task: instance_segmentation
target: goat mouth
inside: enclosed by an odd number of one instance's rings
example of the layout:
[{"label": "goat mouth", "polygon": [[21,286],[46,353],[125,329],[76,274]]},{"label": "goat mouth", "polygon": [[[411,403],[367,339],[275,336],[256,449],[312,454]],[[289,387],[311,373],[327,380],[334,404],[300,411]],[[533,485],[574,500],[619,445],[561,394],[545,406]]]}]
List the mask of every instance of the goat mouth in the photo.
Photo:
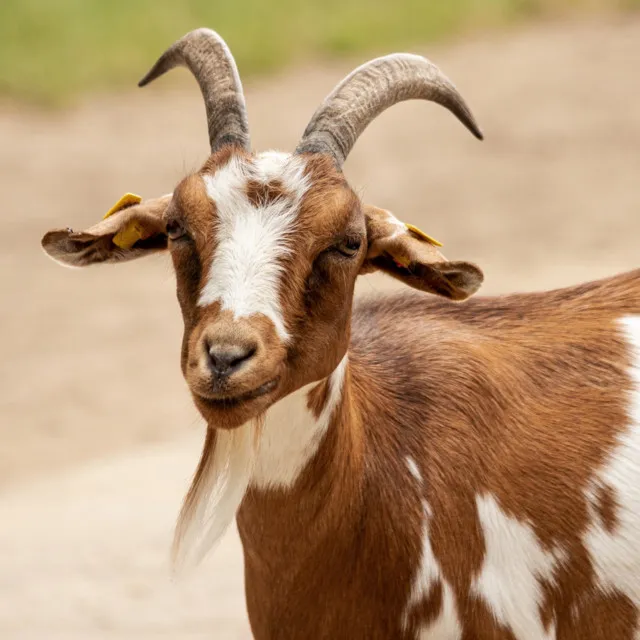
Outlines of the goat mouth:
[{"label": "goat mouth", "polygon": [[275,389],[278,382],[278,377],[271,380],[248,392],[233,396],[233,395],[204,396],[201,394],[195,394],[203,401],[208,405],[220,409],[231,409],[241,404],[258,398],[265,395]]}]

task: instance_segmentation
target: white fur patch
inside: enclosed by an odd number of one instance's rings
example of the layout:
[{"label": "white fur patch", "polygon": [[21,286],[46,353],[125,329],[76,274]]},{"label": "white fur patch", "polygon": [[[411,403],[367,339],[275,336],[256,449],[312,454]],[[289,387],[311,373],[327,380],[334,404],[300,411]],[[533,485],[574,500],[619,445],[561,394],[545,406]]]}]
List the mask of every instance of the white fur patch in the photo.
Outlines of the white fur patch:
[{"label": "white fur patch", "polygon": [[215,448],[204,470],[193,513],[180,518],[176,532],[176,544],[174,550],[174,565],[177,570],[194,566],[216,545],[233,520],[246,491],[254,464],[256,448],[256,423],[254,421],[234,430],[217,430]]},{"label": "white fur patch", "polygon": [[307,406],[307,396],[314,383],[286,397],[269,409],[262,425],[256,419],[233,430],[217,430],[214,450],[204,471],[193,512],[180,520],[176,532],[175,566],[177,570],[196,565],[218,542],[233,520],[250,483],[263,488],[275,487],[286,488],[291,487],[317,450],[341,399],[348,358],[346,354],[329,378],[328,396],[319,418],[315,421]]},{"label": "white fur patch", "polygon": [[[201,292],[198,303],[202,307],[219,301],[223,309],[231,310],[237,318],[261,313],[272,321],[280,338],[285,342],[289,338],[280,303],[280,292],[283,275],[280,261],[290,250],[290,244],[301,200],[309,185],[302,158],[281,153],[267,152],[256,157],[252,162],[234,156],[212,176],[206,176],[204,180],[208,195],[215,202],[217,209],[217,222],[216,231],[217,247],[210,267],[208,279]],[[257,180],[265,183],[278,178],[291,196],[258,206],[253,206],[246,194],[247,180]]]},{"label": "white fur patch", "polygon": [[273,180],[277,180],[281,181],[285,189],[293,195],[296,200],[300,200],[303,196],[309,186],[306,177],[303,176],[305,167],[304,163],[301,159],[286,152],[272,151],[266,151],[257,156],[252,166],[252,177],[262,182],[267,183]]},{"label": "white fur patch", "polygon": [[592,487],[607,486],[613,490],[617,505],[616,514],[617,523],[613,532],[607,531],[599,517],[593,514],[592,523],[584,538],[585,545],[591,556],[600,587],[604,591],[616,591],[627,596],[636,606],[640,608],[640,316],[628,316],[619,321],[625,337],[630,344],[632,364],[629,372],[634,388],[629,398],[628,412],[629,424],[626,430],[618,436],[618,443],[605,464],[592,479]]},{"label": "white fur patch", "polygon": [[409,456],[406,456],[405,459],[406,464],[411,474],[418,482],[422,483],[422,477],[419,469],[413,457]]},{"label": "white fur patch", "polygon": [[553,582],[556,568],[565,558],[565,553],[558,549],[550,551],[543,549],[531,526],[506,514],[492,495],[476,496],[479,519],[482,527],[486,548],[485,559],[480,573],[472,584],[471,591],[486,602],[498,622],[512,631],[517,640],[555,640],[555,624],[546,631],[539,614],[543,599],[540,580]]},{"label": "white fur patch", "polygon": [[448,581],[443,578],[440,566],[434,555],[430,540],[430,528],[431,510],[429,505],[423,500],[423,509],[424,517],[422,529],[422,550],[420,564],[413,583],[409,600],[403,618],[402,624],[405,629],[411,609],[417,605],[421,600],[429,596],[432,589],[439,581],[442,585],[442,607],[435,620],[420,628],[418,635],[419,640],[459,640],[463,634],[452,589]]},{"label": "white fur patch", "polygon": [[389,238],[390,239],[406,234],[408,230],[406,224],[401,221],[394,216],[390,211],[384,210],[388,215],[387,220],[395,229],[393,233]]},{"label": "white fur patch", "polygon": [[342,391],[348,359],[346,354],[329,378],[328,396],[320,415],[316,421],[307,407],[307,397],[309,392],[318,382],[306,386],[281,401],[269,414],[260,439],[257,457],[251,480],[251,484],[261,488],[291,488],[299,476],[316,452],[328,428],[332,417],[342,398]]}]

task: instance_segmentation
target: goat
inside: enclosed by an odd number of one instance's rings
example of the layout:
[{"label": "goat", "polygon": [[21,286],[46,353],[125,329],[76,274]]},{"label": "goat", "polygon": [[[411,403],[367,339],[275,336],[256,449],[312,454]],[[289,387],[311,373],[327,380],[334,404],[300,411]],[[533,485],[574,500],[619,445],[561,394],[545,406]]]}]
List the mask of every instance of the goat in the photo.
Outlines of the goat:
[{"label": "goat", "polygon": [[[208,424],[203,452],[175,530],[174,559],[178,566],[199,561],[236,518],[243,546],[249,619],[255,638],[598,640],[640,638],[640,269],[601,281],[549,292],[464,300],[477,291],[484,277],[476,265],[446,260],[430,237],[384,210],[362,203],[343,176],[342,166],[357,138],[375,116],[398,101],[421,98],[445,105],[480,139],[482,134],[460,94],[436,66],[422,57],[398,53],[370,61],[345,78],[315,112],[294,154],[251,152],[244,97],[235,62],[221,37],[204,28],[188,34],[166,51],[140,84],[146,84],[177,65],[187,65],[199,83],[206,105],[211,155],[200,170],[181,181],[172,194],[142,202],[130,196],[88,231],[54,230],[43,236],[43,247],[56,261],[73,266],[125,261],[166,249],[172,256],[184,326],[181,366],[195,404]],[[379,270],[417,289],[352,303],[356,276]]]}]

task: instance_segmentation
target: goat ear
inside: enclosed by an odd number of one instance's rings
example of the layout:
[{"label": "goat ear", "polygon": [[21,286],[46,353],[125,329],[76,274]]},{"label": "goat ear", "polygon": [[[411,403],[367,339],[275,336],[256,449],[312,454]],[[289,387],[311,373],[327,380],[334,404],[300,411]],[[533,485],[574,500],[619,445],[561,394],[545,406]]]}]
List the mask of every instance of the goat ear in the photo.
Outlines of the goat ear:
[{"label": "goat ear", "polygon": [[71,228],[52,230],[45,234],[42,240],[42,247],[51,258],[65,266],[82,267],[98,263],[120,262],[130,260],[166,249],[167,239],[163,215],[172,200],[172,194],[142,202],[140,198],[131,194],[125,194],[99,223],[83,231],[73,231]]},{"label": "goat ear", "polygon": [[382,271],[417,289],[455,300],[464,300],[476,292],[483,281],[483,272],[476,266],[467,262],[449,262],[438,250],[440,243],[413,226],[402,223],[389,212],[366,204],[364,208],[368,240],[368,251],[360,273],[367,273],[377,270]]}]

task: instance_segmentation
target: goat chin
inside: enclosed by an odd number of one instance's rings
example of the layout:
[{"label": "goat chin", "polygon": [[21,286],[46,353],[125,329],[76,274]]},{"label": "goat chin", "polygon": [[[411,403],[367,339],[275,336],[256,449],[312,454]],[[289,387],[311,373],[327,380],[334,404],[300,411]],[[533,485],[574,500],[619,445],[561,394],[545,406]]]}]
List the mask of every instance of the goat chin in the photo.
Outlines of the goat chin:
[{"label": "goat chin", "polygon": [[172,564],[174,575],[197,566],[205,556],[220,540],[233,520],[245,494],[250,481],[256,458],[260,434],[264,423],[264,416],[260,416],[234,430],[208,428],[200,460],[177,521],[172,548]]}]

